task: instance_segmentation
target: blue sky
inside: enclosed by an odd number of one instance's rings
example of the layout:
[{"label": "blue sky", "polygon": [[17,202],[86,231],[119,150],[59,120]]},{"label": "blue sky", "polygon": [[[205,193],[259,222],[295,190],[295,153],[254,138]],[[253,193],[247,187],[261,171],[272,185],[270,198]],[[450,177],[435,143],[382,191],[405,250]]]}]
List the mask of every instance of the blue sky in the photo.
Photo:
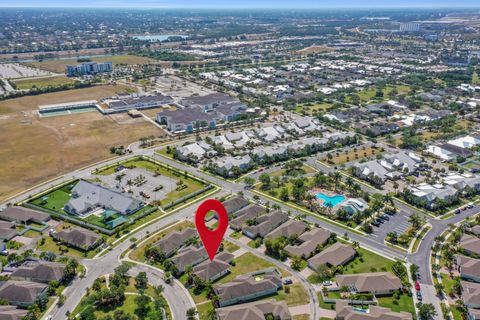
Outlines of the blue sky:
[{"label": "blue sky", "polygon": [[68,1],[62,0],[0,0],[0,7],[97,7],[137,7],[150,8],[154,7],[163,8],[347,8],[400,7],[480,7],[480,0],[475,0],[385,0],[294,0],[243,0],[239,1],[225,0],[81,0],[83,1],[75,0]]}]

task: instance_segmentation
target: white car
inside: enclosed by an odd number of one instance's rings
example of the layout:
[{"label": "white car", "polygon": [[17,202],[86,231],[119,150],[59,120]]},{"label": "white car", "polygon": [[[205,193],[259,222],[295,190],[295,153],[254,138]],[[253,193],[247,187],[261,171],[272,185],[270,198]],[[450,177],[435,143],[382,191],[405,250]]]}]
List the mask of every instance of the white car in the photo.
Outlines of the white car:
[{"label": "white car", "polygon": [[332,284],[332,282],[330,281],[325,281],[321,284],[323,284],[323,286],[328,287],[326,286],[331,286]]}]

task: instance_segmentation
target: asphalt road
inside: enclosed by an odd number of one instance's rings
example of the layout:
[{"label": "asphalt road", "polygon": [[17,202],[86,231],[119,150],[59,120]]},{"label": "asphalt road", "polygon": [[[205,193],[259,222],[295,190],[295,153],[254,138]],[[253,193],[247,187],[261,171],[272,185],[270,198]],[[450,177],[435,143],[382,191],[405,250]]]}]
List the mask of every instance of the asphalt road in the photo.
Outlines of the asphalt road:
[{"label": "asphalt road", "polygon": [[[384,245],[382,237],[365,237],[352,232],[347,232],[349,239],[359,242],[361,246],[388,257],[401,259],[416,264],[420,267],[421,283],[427,285],[432,285],[430,266],[431,247],[436,237],[446,230],[450,224],[459,222],[480,212],[480,206],[467,210],[446,220],[434,219],[425,215],[409,206],[397,201],[396,204],[405,218],[414,213],[424,216],[427,222],[431,224],[432,228],[425,236],[417,252],[413,254],[408,254]],[[102,166],[120,161],[133,155],[149,155],[180,170],[189,172],[219,186],[227,193],[244,192],[246,198],[253,199],[254,193],[244,189],[244,184],[236,183],[212,176],[200,170],[154,154],[151,149],[139,149],[137,145],[132,145],[133,154],[120,157],[86,168],[74,171],[46,184],[32,188],[26,192],[8,201],[13,203],[24,200],[30,196],[46,190],[52,186],[71,179],[86,177],[96,167]],[[77,279],[67,288],[65,304],[61,307],[55,307],[52,312],[55,320],[65,318],[65,311],[74,309],[85,292],[86,288],[90,286],[97,277],[111,273],[116,266],[120,263],[119,258],[121,253],[131,244],[127,241],[120,244],[105,255],[96,259],[82,261],[88,270],[84,279]],[[178,295],[182,292],[182,288],[172,288],[172,292],[167,288],[165,295],[176,319],[183,319],[186,308],[193,306],[193,300],[188,303],[189,297],[178,299]],[[135,237],[140,238],[146,235],[147,231],[153,232],[174,221],[192,217],[194,210],[194,206],[190,206],[164,219],[160,220],[136,233]],[[307,220],[341,236],[345,234],[347,230],[310,215]],[[324,166],[316,162],[317,157],[311,157],[307,160],[308,164],[327,173],[336,169]],[[277,201],[266,199],[263,200],[276,203],[285,211],[290,211],[294,216],[301,213]],[[396,223],[386,223],[381,233],[385,233],[395,229]],[[371,193],[378,193],[377,189],[361,184],[364,190]],[[158,274],[153,269],[149,273],[152,279],[157,278]],[[438,299],[432,302],[439,308]]]}]

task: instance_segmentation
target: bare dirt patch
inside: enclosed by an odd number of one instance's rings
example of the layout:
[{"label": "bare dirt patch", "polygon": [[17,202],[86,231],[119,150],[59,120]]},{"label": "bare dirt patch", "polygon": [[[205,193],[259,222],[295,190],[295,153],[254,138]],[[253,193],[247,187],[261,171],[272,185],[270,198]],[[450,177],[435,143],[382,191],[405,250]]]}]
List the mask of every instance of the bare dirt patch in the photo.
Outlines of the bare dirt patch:
[{"label": "bare dirt patch", "polygon": [[100,161],[111,157],[109,150],[110,146],[126,145],[137,140],[142,137],[151,135],[156,136],[163,135],[164,132],[142,118],[133,119],[125,114],[110,116],[104,116],[96,112],[84,113],[44,118],[39,118],[35,111],[39,104],[45,104],[101,98],[110,96],[123,89],[119,86],[104,86],[19,98],[0,102],[0,109],[7,107],[8,117],[3,117],[1,122],[0,139],[0,201],[22,190],[80,167]]}]

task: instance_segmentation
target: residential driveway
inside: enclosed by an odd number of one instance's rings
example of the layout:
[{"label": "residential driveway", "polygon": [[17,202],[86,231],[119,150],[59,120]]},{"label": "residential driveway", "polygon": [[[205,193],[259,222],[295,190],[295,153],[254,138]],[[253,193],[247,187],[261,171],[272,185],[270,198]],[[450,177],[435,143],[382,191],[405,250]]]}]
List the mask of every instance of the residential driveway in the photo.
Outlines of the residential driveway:
[{"label": "residential driveway", "polygon": [[289,310],[292,316],[304,314],[310,314],[310,305],[308,304],[304,305],[301,305],[297,306],[289,307]]}]

